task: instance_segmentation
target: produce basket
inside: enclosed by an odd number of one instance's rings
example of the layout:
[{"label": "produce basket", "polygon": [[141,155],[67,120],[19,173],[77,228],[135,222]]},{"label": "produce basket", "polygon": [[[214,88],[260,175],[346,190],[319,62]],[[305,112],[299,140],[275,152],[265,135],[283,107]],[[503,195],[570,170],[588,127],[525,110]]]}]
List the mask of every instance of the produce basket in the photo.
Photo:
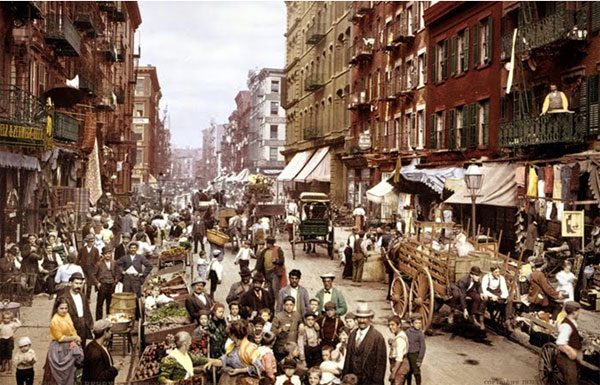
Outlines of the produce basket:
[{"label": "produce basket", "polygon": [[123,313],[118,313],[116,314],[108,314],[107,318],[112,324],[111,331],[114,333],[124,332],[125,331],[132,326],[133,321],[133,317],[129,314]]},{"label": "produce basket", "polygon": [[177,247],[170,248],[163,251],[160,256],[160,260],[162,263],[171,262],[181,262],[185,261],[187,254],[186,248],[179,246],[175,246]]},{"label": "produce basket", "polygon": [[226,234],[222,232],[217,230],[210,229],[208,230],[207,231],[207,238],[209,242],[218,246],[223,247],[229,241],[230,237]]},{"label": "produce basket", "polygon": [[144,340],[145,344],[164,341],[168,334],[175,334],[180,331],[187,331],[191,333],[197,325],[190,320],[186,309],[180,303],[170,303],[150,312],[145,312],[144,317]]}]

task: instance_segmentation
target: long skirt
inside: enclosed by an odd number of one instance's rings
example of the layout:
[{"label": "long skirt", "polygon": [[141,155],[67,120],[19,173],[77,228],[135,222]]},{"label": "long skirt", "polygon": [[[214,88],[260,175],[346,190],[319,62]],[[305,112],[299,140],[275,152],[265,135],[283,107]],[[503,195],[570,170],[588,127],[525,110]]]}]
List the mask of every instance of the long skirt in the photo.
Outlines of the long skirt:
[{"label": "long skirt", "polygon": [[75,381],[75,374],[78,365],[82,365],[84,356],[82,347],[76,344],[71,348],[71,342],[59,342],[52,340],[50,344],[44,368],[44,374],[43,385],[73,385]]}]

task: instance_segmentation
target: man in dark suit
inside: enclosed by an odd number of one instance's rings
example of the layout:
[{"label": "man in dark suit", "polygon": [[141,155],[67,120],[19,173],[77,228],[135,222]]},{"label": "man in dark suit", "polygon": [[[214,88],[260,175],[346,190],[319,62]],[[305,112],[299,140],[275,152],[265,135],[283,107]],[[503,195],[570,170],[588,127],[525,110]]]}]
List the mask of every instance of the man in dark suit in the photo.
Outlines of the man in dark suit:
[{"label": "man in dark suit", "polygon": [[112,323],[104,318],[95,322],[93,328],[94,336],[94,340],[85,346],[84,353],[83,371],[81,381],[82,385],[109,385],[114,383],[119,371],[123,368],[124,362],[122,361],[115,363],[111,355],[104,345],[112,337],[111,329]]},{"label": "man in dark suit", "polygon": [[117,261],[122,257],[126,255],[127,255],[127,246],[130,242],[131,241],[131,237],[130,233],[122,233],[121,236],[121,242],[120,244],[116,246],[114,253],[114,260]]},{"label": "man in dark suit", "polygon": [[215,301],[208,295],[204,293],[204,289],[206,284],[206,281],[198,277],[192,284],[192,288],[193,292],[185,301],[185,307],[189,314],[191,319],[199,323],[200,313],[203,309],[204,310],[210,311]]},{"label": "man in dark suit", "polygon": [[[71,318],[78,335],[82,341],[81,346],[85,346],[85,341],[93,336],[92,335],[91,331],[93,324],[93,320],[90,309],[89,302],[86,297],[82,294],[85,278],[80,272],[74,272],[70,278],[70,287],[66,287],[63,291],[58,294],[57,299],[62,296],[67,300],[69,312]],[[56,307],[56,299],[55,301],[55,309]]]},{"label": "man in dark suit", "polygon": [[105,302],[106,304],[106,314],[108,315],[110,311],[110,307],[112,296],[117,279],[117,271],[116,264],[112,257],[113,250],[109,246],[103,247],[103,259],[97,264],[96,269],[97,273],[96,278],[99,283],[98,295],[96,303],[96,320],[103,318],[103,308]]},{"label": "man in dark suit", "polygon": [[246,268],[242,268],[239,273],[241,278],[240,281],[233,283],[226,298],[226,302],[229,304],[234,301],[239,303],[242,295],[251,288],[251,274],[250,270]]},{"label": "man in dark suit", "polygon": [[367,302],[359,302],[358,308],[355,313],[358,324],[358,328],[351,333],[349,337],[347,351],[344,364],[343,375],[350,374],[355,374],[358,378],[358,383],[362,385],[383,385],[386,371],[387,360],[386,343],[383,337],[371,324],[374,312],[368,308]]},{"label": "man in dark suit", "polygon": [[98,250],[94,245],[95,237],[91,234],[87,234],[85,237],[85,245],[79,250],[76,264],[82,267],[85,276],[86,282],[85,294],[88,302],[90,298],[92,285],[98,291],[98,283],[96,279],[96,266],[100,259],[100,254]]},{"label": "man in dark suit", "polygon": [[206,225],[202,214],[198,213],[193,223],[192,228],[192,234],[194,246],[194,254],[198,253],[198,244],[200,244],[201,250],[205,252],[204,239],[206,235]]},{"label": "man in dark suit", "polygon": [[[482,293],[481,280],[481,269],[477,266],[472,266],[468,275],[462,278],[455,283],[450,284],[451,293],[452,297],[450,303],[451,311],[448,320],[448,324],[453,324],[454,311],[460,303],[460,310],[462,310],[464,318],[468,319],[471,313],[473,323],[478,326],[483,330],[485,329],[483,312],[484,304],[481,297]],[[469,312],[466,299],[468,298],[472,298],[471,312]],[[480,318],[479,323],[475,318],[476,315]]]},{"label": "man in dark suit", "polygon": [[245,292],[240,299],[240,314],[242,318],[247,319],[253,318],[261,309],[268,308],[273,314],[274,306],[274,302],[273,297],[270,291],[264,289],[262,286],[264,282],[264,278],[262,274],[258,272],[255,272],[252,278],[252,289]]},{"label": "man in dark suit", "polygon": [[142,296],[142,286],[146,278],[151,272],[153,267],[151,262],[147,260],[144,256],[137,254],[138,246],[138,242],[130,242],[128,246],[128,254],[117,261],[117,272],[119,277],[122,277],[123,287],[123,292],[134,292],[138,298]]}]

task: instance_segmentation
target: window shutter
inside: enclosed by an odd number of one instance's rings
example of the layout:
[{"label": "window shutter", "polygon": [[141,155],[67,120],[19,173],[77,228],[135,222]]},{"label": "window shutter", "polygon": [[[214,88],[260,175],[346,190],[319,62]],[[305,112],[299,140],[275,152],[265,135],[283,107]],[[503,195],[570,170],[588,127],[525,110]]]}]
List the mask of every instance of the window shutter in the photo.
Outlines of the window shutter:
[{"label": "window shutter", "polygon": [[448,44],[449,46],[448,41],[446,38],[443,42],[443,46],[442,67],[442,79],[446,80],[448,73]]},{"label": "window shutter", "polygon": [[451,59],[450,60],[451,76],[454,76],[456,73],[456,69],[457,39],[456,35],[453,35],[451,38],[450,55]]},{"label": "window shutter", "polygon": [[589,131],[588,122],[589,122],[588,115],[588,86],[586,77],[582,77],[581,79],[579,99],[580,108],[579,109],[580,114],[584,121],[583,122],[585,129]]},{"label": "window shutter", "polygon": [[464,62],[463,71],[468,71],[469,67],[469,46],[470,48],[469,39],[469,35],[470,33],[469,28],[465,28],[463,38],[464,47],[463,45],[464,58]]},{"label": "window shutter", "polygon": [[596,1],[592,1],[594,2],[591,2],[591,26],[592,32],[597,32],[600,28],[600,2]]},{"label": "window shutter", "polygon": [[423,71],[423,84],[427,84],[427,73],[426,69],[427,63],[427,53],[423,53],[423,66],[425,67]]},{"label": "window shutter", "polygon": [[449,114],[449,149],[452,150],[456,149],[456,135],[455,128],[456,110],[454,109],[450,109]]},{"label": "window shutter", "polygon": [[487,145],[491,144],[489,142],[489,136],[490,128],[489,123],[490,119],[489,118],[489,113],[490,103],[491,102],[487,101],[484,103],[483,118],[482,126],[483,140],[483,144],[487,146]]},{"label": "window shutter", "polygon": [[437,81],[436,72],[436,46],[432,45],[430,49],[430,70],[431,74],[430,79],[431,77],[431,82],[434,83]]},{"label": "window shutter", "polygon": [[492,16],[487,17],[488,33],[488,38],[486,46],[486,62],[489,63],[492,61],[493,43],[493,21]]},{"label": "window shutter", "polygon": [[468,128],[468,105],[464,105],[461,110],[462,117],[461,134],[461,140],[460,147],[462,148],[466,148],[467,146],[467,133],[466,135]]},{"label": "window shutter", "polygon": [[588,129],[588,134],[597,134],[599,130],[599,85],[600,75],[593,75],[588,78],[588,98],[589,102],[588,117],[589,124]]},{"label": "window shutter", "polygon": [[434,149],[437,148],[436,137],[437,137],[436,132],[436,114],[431,114],[430,117],[429,138],[430,136],[430,148]]},{"label": "window shutter", "polygon": [[479,63],[479,25],[477,22],[473,27],[473,68],[477,67]]},{"label": "window shutter", "polygon": [[[411,144],[415,147],[420,147],[424,144],[422,143],[418,143],[419,139],[419,134],[417,131],[417,117],[416,113],[412,112],[410,116],[411,124],[412,128],[411,135],[412,135],[414,139],[414,143]],[[424,126],[427,122],[423,122]],[[425,140],[425,138],[422,139]]]},{"label": "window shutter", "polygon": [[477,103],[470,104],[469,130],[469,147],[473,148],[477,146],[477,128],[478,124],[477,107]]},{"label": "window shutter", "polygon": [[500,108],[500,122],[505,122],[506,120],[506,106],[507,98],[506,96],[502,96],[500,100],[501,105]]}]

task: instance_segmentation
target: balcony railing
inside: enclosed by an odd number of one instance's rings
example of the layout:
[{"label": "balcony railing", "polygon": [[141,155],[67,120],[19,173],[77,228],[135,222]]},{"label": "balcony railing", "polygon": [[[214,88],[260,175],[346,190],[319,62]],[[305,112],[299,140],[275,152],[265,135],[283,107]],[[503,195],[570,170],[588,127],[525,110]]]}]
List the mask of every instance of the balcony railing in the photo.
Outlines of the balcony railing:
[{"label": "balcony railing", "polygon": [[78,120],[70,116],[60,112],[56,112],[54,115],[53,128],[53,135],[54,139],[76,142],[79,140],[80,125]]},{"label": "balcony railing", "polygon": [[104,55],[106,61],[111,62],[116,62],[118,57],[117,47],[113,39],[107,37],[103,42],[102,40],[99,51],[102,55]]},{"label": "balcony railing", "polygon": [[323,87],[325,83],[323,74],[317,73],[319,74],[312,74],[308,76],[305,80],[305,91],[315,91]]},{"label": "balcony railing", "polygon": [[405,18],[395,19],[392,23],[392,42],[397,44],[404,43],[411,43],[414,41],[414,37],[413,32],[409,33],[407,21]]},{"label": "balcony railing", "polygon": [[115,89],[115,93],[116,99],[117,104],[124,104],[125,102],[125,91],[122,87],[118,87]]},{"label": "balcony railing", "polygon": [[325,36],[326,32],[326,27],[324,23],[320,23],[316,22],[309,26],[307,30],[306,39],[306,44],[317,44]]},{"label": "balcony railing", "polygon": [[81,37],[70,19],[65,15],[60,15],[52,14],[47,18],[46,23],[45,41],[54,46],[54,49],[57,55],[62,56],[80,56],[81,52]]},{"label": "balcony railing", "polygon": [[389,101],[395,100],[400,94],[402,90],[402,83],[403,79],[399,76],[393,76],[388,80],[383,83],[382,92],[382,99]]},{"label": "balcony railing", "polygon": [[109,12],[113,12],[115,9],[116,11],[117,2],[115,1],[100,1],[98,3],[99,7],[102,11]]},{"label": "balcony railing", "polygon": [[93,7],[91,2],[77,2],[76,5],[76,9],[74,19],[74,25],[81,31],[88,31],[89,36],[96,37],[102,33],[103,27],[102,21],[99,15]]},{"label": "balcony railing", "polygon": [[351,21],[356,22],[360,21],[361,19],[373,10],[373,1],[356,1],[352,2]]},{"label": "balcony railing", "polygon": [[365,39],[359,38],[351,48],[351,54],[349,64],[356,64],[363,61],[368,61],[372,60],[373,56],[374,48],[374,39],[372,38]]},{"label": "balcony railing", "polygon": [[367,91],[356,91],[350,95],[350,103],[348,107],[349,110],[366,110],[371,111],[371,105],[370,101],[367,96]]},{"label": "balcony railing", "polygon": [[521,119],[500,124],[499,143],[501,147],[519,147],[537,145],[565,143],[580,143],[584,141],[586,133],[585,121],[581,114],[557,113],[540,116]]},{"label": "balcony railing", "polygon": [[[529,23],[525,25],[520,26],[514,52],[518,54],[528,50],[533,50],[553,45],[557,45],[571,41],[581,41],[587,39],[587,7],[584,6],[578,10],[558,10],[554,13],[538,21]],[[502,36],[501,60],[509,60],[511,56],[513,31]]]},{"label": "balcony railing", "polygon": [[97,76],[90,70],[79,70],[79,88],[87,93],[92,96],[96,96],[98,91],[98,87]]},{"label": "balcony railing", "polygon": [[304,127],[303,132],[303,139],[306,140],[310,140],[318,138],[322,136],[322,133],[320,128],[313,125],[311,125],[307,127]]},{"label": "balcony railing", "polygon": [[95,101],[94,105],[97,110],[104,111],[114,111],[117,103],[117,97],[114,92],[113,88],[106,83],[102,85],[101,90],[98,95]]},{"label": "balcony railing", "polygon": [[124,22],[126,21],[125,14],[125,6],[123,1],[117,1],[114,6],[111,10],[107,11],[107,15],[108,19],[113,21],[120,22]]},{"label": "balcony railing", "polygon": [[123,62],[125,61],[126,51],[127,51],[125,46],[122,41],[116,44],[116,55],[117,53],[116,61],[119,62]]},{"label": "balcony railing", "polygon": [[[0,143],[3,144],[24,146],[39,147],[44,146],[46,127],[46,112],[45,107],[41,101],[31,94],[17,87],[10,85],[0,85]],[[7,130],[11,128],[15,130]]]}]

